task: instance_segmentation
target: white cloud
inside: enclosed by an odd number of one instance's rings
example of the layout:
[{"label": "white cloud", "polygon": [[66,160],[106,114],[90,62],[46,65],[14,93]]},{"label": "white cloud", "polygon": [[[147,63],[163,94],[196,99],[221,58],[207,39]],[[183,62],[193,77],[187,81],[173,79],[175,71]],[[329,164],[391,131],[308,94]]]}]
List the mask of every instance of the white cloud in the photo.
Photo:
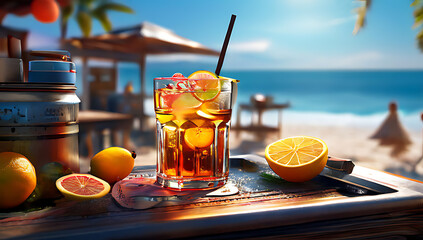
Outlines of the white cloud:
[{"label": "white cloud", "polygon": [[57,38],[51,37],[34,32],[30,31],[28,37],[27,44],[27,48],[30,49],[58,49],[60,45],[59,43],[59,39]]},{"label": "white cloud", "polygon": [[211,61],[215,62],[217,57],[218,56],[209,56],[190,54],[168,54],[164,55],[151,55],[147,56],[149,62],[176,62],[180,61],[195,62],[199,61],[203,62],[207,62]]},{"label": "white cloud", "polygon": [[230,44],[230,50],[233,52],[241,52],[247,53],[255,52],[253,53],[261,52],[265,52],[270,47],[271,43],[269,40],[254,40],[256,41],[240,42],[235,42]]},{"label": "white cloud", "polygon": [[387,59],[393,58],[376,51],[365,51],[347,54],[321,55],[310,54],[309,52],[276,50],[267,55],[268,59],[263,63],[263,59],[249,58],[247,59],[242,57],[241,55],[233,56],[226,61],[228,68],[239,69],[251,69],[252,66],[257,69],[296,69],[300,70],[305,69],[385,69],[402,68],[398,66],[398,61],[392,62],[387,62]]},{"label": "white cloud", "polygon": [[286,22],[285,22],[276,29],[271,29],[271,31],[287,34],[302,34],[300,35],[314,33],[325,31],[331,28],[339,26],[348,23],[352,24],[355,20],[357,16],[348,16],[348,17],[328,19],[314,18],[300,18]]},{"label": "white cloud", "polygon": [[321,1],[311,0],[286,0],[281,3],[288,5],[286,6],[289,6],[302,8],[307,7],[314,7],[322,3]]},{"label": "white cloud", "polygon": [[322,26],[330,27],[333,26],[337,26],[345,23],[354,21],[356,20],[356,16],[349,16],[351,17],[338,18],[332,19],[325,22],[323,22]]}]

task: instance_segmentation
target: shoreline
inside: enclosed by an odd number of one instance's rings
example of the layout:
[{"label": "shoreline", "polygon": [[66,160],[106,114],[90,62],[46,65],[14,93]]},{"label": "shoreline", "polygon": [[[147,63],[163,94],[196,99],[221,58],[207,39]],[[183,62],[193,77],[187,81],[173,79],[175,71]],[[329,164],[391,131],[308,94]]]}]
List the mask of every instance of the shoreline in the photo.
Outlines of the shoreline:
[{"label": "shoreline", "polygon": [[[388,110],[382,112],[364,115],[352,113],[337,113],[313,111],[297,111],[297,110],[289,108],[283,111],[282,122],[284,124],[292,124],[299,123],[309,125],[311,124],[319,126],[331,126],[360,127],[372,129],[378,128],[388,114]],[[423,123],[420,117],[421,112],[406,113],[400,110],[399,109],[398,114],[401,122],[407,131],[413,132],[417,131],[421,132],[423,128]],[[263,114],[263,124],[271,126],[277,126],[277,111],[268,111]],[[154,118],[153,98],[147,98],[144,104],[144,108],[148,116]],[[251,113],[243,113],[241,116],[241,125],[248,125],[251,120]],[[236,115],[237,107],[236,105],[232,112],[232,123],[236,123]],[[310,119],[314,119],[311,123]]]},{"label": "shoreline", "polygon": [[[283,111],[282,118],[282,127],[281,138],[292,136],[306,135],[320,138],[328,144],[329,154],[338,157],[352,159],[356,165],[367,167],[374,169],[391,172],[415,179],[423,180],[423,163],[419,164],[414,172],[412,166],[422,154],[422,134],[423,124],[420,118],[420,113],[405,114],[399,110],[399,119],[413,143],[408,147],[408,151],[397,157],[390,156],[391,148],[386,146],[379,146],[377,141],[369,138],[379,127],[387,116],[389,112],[367,115],[360,115],[349,113],[302,112],[289,109]],[[277,131],[267,136],[256,137],[252,132],[245,131],[238,133],[233,129],[230,134],[230,155],[253,153],[264,156],[264,150],[267,145],[279,139]],[[133,139],[133,145],[141,157],[136,161],[136,165],[156,165],[155,147],[145,145],[137,139]],[[150,99],[145,102],[145,108],[150,117],[146,123],[145,129],[154,128],[155,124],[153,101]],[[270,111],[263,114],[263,125],[272,126],[277,126],[277,111]],[[248,126],[251,120],[251,113],[242,113],[241,118],[241,125]],[[232,125],[236,124],[236,108],[232,114]]]},{"label": "shoreline", "polygon": [[[339,121],[344,118],[334,119],[327,122],[309,121],[315,114],[308,115],[304,122],[300,122],[295,116],[306,117],[302,114],[298,115],[286,112],[283,117],[282,130],[280,134],[281,138],[304,135],[321,138],[328,145],[329,155],[350,159],[357,165],[374,169],[388,172],[423,181],[423,162],[418,165],[413,172],[413,165],[422,156],[423,150],[422,129],[418,130],[411,130],[407,127],[407,132],[412,142],[407,151],[398,156],[391,156],[392,147],[386,146],[380,146],[377,140],[368,138],[377,130],[385,116],[376,117],[372,122],[366,121],[366,117],[352,118],[349,120]],[[277,131],[266,134],[248,131],[237,131],[232,129],[229,136],[230,155],[255,154],[264,156],[265,147],[272,142],[279,140],[279,134]],[[155,144],[150,143],[154,138],[154,131],[146,138],[136,134],[139,130],[134,129],[131,140],[133,148],[139,157],[135,160],[135,166],[150,165],[156,165],[156,155]],[[155,118],[151,117],[145,123],[144,129],[154,129]],[[82,164],[85,171],[89,171],[89,159],[84,159]],[[266,119],[267,124],[270,120],[276,119]]]}]

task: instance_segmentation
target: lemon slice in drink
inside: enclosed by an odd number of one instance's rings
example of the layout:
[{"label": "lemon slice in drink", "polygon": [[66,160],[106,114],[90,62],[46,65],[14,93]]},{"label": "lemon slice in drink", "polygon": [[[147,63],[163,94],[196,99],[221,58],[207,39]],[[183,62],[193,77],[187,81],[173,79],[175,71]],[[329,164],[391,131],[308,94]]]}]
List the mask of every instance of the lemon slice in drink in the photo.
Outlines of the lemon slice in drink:
[{"label": "lemon slice in drink", "polygon": [[284,179],[291,182],[302,182],[310,180],[319,174],[323,169],[326,164],[328,155],[328,149],[326,143],[317,138],[306,136],[298,136],[294,137],[291,137],[279,140],[267,146],[265,150],[265,156],[268,163],[274,172]]},{"label": "lemon slice in drink", "polygon": [[220,82],[217,75],[209,71],[201,70],[193,73],[188,77],[189,81],[190,87],[193,91],[193,96],[197,98],[199,101],[204,102],[211,101],[215,99],[219,96],[221,89]]},{"label": "lemon slice in drink", "polygon": [[189,93],[181,93],[172,104],[172,109],[175,110],[182,110],[187,109],[200,107],[199,106],[203,103],[196,98],[197,97],[193,97],[193,95]]}]

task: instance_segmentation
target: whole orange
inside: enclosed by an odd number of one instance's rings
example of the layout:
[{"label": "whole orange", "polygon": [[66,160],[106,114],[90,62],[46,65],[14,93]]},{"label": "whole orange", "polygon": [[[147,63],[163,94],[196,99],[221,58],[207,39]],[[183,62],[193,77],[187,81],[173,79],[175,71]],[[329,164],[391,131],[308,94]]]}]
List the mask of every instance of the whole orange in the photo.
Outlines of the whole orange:
[{"label": "whole orange", "polygon": [[43,23],[51,23],[56,21],[59,16],[60,12],[60,8],[55,0],[33,0],[31,4],[31,12],[35,18],[39,21]]},{"label": "whole orange", "polygon": [[94,156],[91,160],[90,164],[91,168],[91,174],[100,178],[112,184],[123,179],[130,174],[134,166],[134,159],[136,156],[134,152],[132,153],[125,149],[120,147],[111,147],[101,151]]},{"label": "whole orange", "polygon": [[10,208],[15,207],[23,203],[34,190],[36,186],[36,176],[35,169],[29,160],[24,156],[18,153],[10,152],[2,152],[0,155],[0,209]]}]

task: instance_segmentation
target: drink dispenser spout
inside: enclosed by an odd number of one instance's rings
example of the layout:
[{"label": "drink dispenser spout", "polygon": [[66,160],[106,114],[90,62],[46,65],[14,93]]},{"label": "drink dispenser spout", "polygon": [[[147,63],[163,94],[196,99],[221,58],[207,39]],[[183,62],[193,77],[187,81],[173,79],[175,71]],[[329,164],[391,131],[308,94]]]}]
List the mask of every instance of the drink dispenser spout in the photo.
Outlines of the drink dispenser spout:
[{"label": "drink dispenser spout", "polygon": [[8,51],[8,57],[0,57],[0,83],[13,83],[24,82],[23,73],[23,63],[21,57],[21,41],[14,37],[8,35],[8,45],[7,43]]}]

